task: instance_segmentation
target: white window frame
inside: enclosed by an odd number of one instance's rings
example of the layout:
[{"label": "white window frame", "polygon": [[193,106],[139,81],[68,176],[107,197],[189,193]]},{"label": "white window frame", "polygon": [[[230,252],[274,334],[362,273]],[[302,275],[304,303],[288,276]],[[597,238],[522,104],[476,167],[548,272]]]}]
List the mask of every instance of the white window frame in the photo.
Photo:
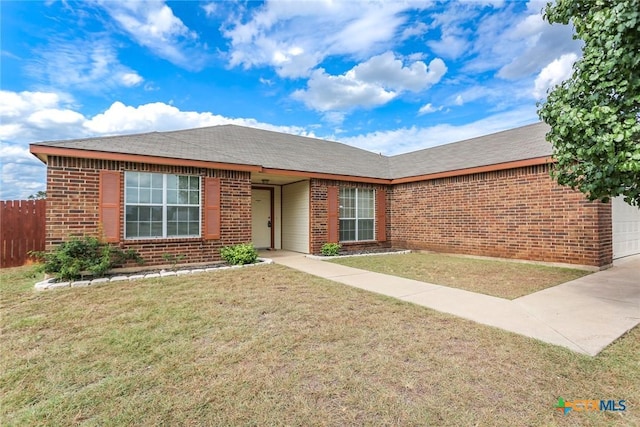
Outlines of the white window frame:
[{"label": "white window frame", "polygon": [[[202,200],[203,186],[202,177],[193,175],[146,172],[130,171],[125,171],[124,218],[123,224],[125,240],[147,240],[170,239],[197,238],[201,238],[202,220]],[[162,236],[127,236],[127,206],[146,207],[161,207],[162,211]],[[127,174],[137,174],[162,175],[162,203],[154,203],[128,202],[128,195]],[[173,207],[198,208],[198,234],[176,235],[168,235],[167,229],[168,223],[168,209]],[[189,203],[185,204],[175,203],[168,203],[167,199],[168,187],[167,183],[169,176],[175,176],[178,180],[182,177],[194,178],[198,178],[198,204]]]},{"label": "white window frame", "polygon": [[[339,202],[339,213],[338,217],[339,222],[343,220],[347,220],[354,221],[355,225],[355,240],[341,240],[341,228],[338,232],[340,242],[366,242],[375,241],[376,225],[376,194],[375,189],[360,188],[354,187],[341,187],[339,190],[339,201],[341,198],[341,194],[342,190],[355,190],[354,197],[355,198],[353,210],[355,214],[355,217],[344,217],[340,215],[341,204]],[[373,202],[372,215],[371,217],[359,217],[359,199],[358,195],[359,191],[371,192],[371,198]],[[372,238],[362,239],[360,237],[359,220],[372,220]]]}]

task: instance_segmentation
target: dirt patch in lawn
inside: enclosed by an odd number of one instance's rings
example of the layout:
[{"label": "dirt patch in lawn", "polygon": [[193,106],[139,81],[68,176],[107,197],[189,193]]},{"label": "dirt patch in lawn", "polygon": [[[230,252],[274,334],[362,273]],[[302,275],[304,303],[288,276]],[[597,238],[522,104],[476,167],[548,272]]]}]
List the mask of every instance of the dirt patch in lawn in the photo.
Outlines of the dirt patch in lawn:
[{"label": "dirt patch in lawn", "polygon": [[374,258],[365,257],[336,259],[331,261],[339,264],[371,271],[408,278],[425,282],[458,288],[508,299],[513,299],[526,295],[590,274],[591,272],[583,270],[515,262],[479,259],[442,254],[417,252],[408,254],[381,255]]}]

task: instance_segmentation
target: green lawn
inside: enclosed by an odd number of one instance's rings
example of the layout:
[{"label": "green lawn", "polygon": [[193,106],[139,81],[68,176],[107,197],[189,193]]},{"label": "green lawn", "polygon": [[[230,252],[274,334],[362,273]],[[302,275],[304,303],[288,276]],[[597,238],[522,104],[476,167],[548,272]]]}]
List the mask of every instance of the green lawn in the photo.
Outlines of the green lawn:
[{"label": "green lawn", "polygon": [[590,274],[589,271],[516,262],[480,259],[433,253],[413,252],[415,253],[357,257],[338,258],[330,262],[366,270],[408,278],[425,282],[458,288],[508,299],[513,299]]},{"label": "green lawn", "polygon": [[[31,288],[36,280],[31,267],[0,270],[2,328],[0,338],[0,423],[4,426],[52,425],[379,425],[523,426],[528,425],[640,425],[640,328],[636,328],[594,358],[403,302],[342,285],[274,265],[154,280],[37,292]],[[553,408],[558,399],[626,399],[628,410],[623,413],[561,413]]]}]

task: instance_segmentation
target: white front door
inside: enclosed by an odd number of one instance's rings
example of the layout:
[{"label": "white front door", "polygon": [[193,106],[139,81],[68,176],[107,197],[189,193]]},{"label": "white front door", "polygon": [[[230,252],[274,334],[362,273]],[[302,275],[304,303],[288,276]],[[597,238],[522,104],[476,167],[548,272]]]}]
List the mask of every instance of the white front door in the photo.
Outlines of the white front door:
[{"label": "white front door", "polygon": [[252,189],[252,242],[256,248],[272,248],[271,235],[272,220],[271,215],[271,191],[267,189]]}]

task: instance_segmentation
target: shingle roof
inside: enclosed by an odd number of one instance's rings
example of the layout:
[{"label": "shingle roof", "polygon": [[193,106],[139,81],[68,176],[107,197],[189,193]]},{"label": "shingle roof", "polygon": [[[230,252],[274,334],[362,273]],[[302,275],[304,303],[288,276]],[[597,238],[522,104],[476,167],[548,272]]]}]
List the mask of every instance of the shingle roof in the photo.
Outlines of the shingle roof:
[{"label": "shingle roof", "polygon": [[537,123],[492,134],[390,157],[390,172],[393,178],[399,178],[430,174],[509,162],[549,156],[552,154],[552,145],[546,141],[545,135],[550,128],[544,123]]},{"label": "shingle roof", "polygon": [[175,131],[60,141],[38,143],[33,145],[48,146],[129,154],[137,154],[170,158],[250,165],[257,165],[268,168],[368,177],[388,178],[388,159],[377,154],[341,143],[233,125],[217,126]]},{"label": "shingle roof", "polygon": [[543,122],[493,134],[395,156],[387,157],[341,143],[233,125],[226,125],[185,130],[36,143],[32,145],[118,153],[155,156],[169,158],[261,166],[267,168],[387,179],[408,177],[542,157],[551,155],[551,145],[544,139],[548,128]]}]

